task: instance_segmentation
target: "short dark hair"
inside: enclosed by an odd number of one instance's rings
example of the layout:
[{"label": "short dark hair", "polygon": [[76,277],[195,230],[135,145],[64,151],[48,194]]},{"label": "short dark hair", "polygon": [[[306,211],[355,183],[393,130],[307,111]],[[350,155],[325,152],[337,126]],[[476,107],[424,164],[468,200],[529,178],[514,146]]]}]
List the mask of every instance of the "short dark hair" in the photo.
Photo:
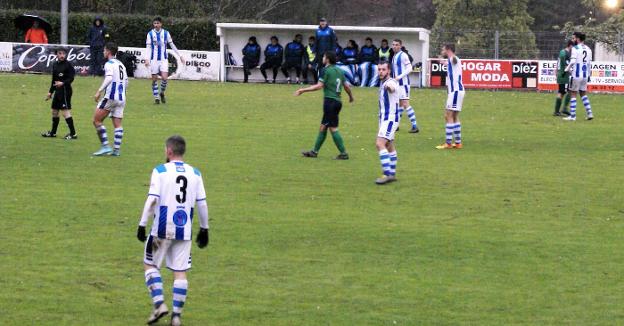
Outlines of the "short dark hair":
[{"label": "short dark hair", "polygon": [[319,22],[327,22],[327,19],[323,17],[322,16],[319,20]]},{"label": "short dark hair", "polygon": [[452,51],[454,53],[456,51],[455,44],[451,43],[447,43],[443,45],[444,49]]},{"label": "short dark hair", "polygon": [[271,36],[270,40],[274,40],[279,41],[278,37],[276,36]]},{"label": "short dark hair", "polygon": [[311,36],[310,35],[309,40],[316,40],[316,37],[315,36]]},{"label": "short dark hair", "polygon": [[389,61],[384,59],[385,60],[381,60],[378,64],[378,66],[385,65],[387,65],[390,70],[390,65]]},{"label": "short dark hair", "polygon": [[393,42],[396,42],[402,45],[403,44],[401,39],[394,39]]},{"label": "short dark hair", "polygon": [[367,37],[366,36],[365,41],[371,41],[372,42],[373,41],[371,37]]},{"label": "short dark hair", "polygon": [[388,40],[384,38],[384,39],[381,40],[381,43],[386,42],[384,43],[388,43]]},{"label": "short dark hair", "polygon": [[566,42],[566,47],[574,46],[575,45],[573,41],[570,39]]},{"label": "short dark hair", "polygon": [[324,55],[329,61],[331,65],[336,64],[337,60],[337,56],[335,52],[336,51],[328,51],[324,53]]},{"label": "short dark hair", "polygon": [[68,53],[67,52],[67,50],[63,47],[59,47],[55,49],[55,53],[58,54],[60,52]]},{"label": "short dark hair", "polygon": [[162,22],[162,18],[160,16],[156,16],[153,20],[153,22]]},{"label": "short dark hair", "polygon": [[186,142],[184,138],[182,136],[178,135],[174,135],[169,137],[166,141],[166,147],[172,150],[173,154],[178,156],[182,156],[185,154],[186,148]]},{"label": "short dark hair", "polygon": [[301,34],[297,34],[296,33],[295,38],[300,37],[302,38],[304,36]]},{"label": "short dark hair", "polygon": [[111,41],[106,43],[105,47],[112,55],[116,55],[118,51],[118,47],[117,44]]},{"label": "short dark hair", "polygon": [[586,35],[584,33],[580,32],[577,31],[576,33],[575,31],[573,35],[578,39],[584,42],[586,38]]}]

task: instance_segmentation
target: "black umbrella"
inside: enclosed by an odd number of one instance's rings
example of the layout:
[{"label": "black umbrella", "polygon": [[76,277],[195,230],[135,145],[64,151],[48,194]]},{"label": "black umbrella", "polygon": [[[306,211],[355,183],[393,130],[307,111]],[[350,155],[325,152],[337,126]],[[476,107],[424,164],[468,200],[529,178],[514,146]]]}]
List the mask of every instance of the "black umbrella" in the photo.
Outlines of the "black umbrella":
[{"label": "black umbrella", "polygon": [[46,20],[40,16],[28,14],[23,14],[15,18],[14,23],[15,23],[15,27],[21,30],[25,31],[31,28],[34,22],[37,21],[39,22],[39,26],[45,30],[47,34],[50,34],[52,30],[51,24]]}]

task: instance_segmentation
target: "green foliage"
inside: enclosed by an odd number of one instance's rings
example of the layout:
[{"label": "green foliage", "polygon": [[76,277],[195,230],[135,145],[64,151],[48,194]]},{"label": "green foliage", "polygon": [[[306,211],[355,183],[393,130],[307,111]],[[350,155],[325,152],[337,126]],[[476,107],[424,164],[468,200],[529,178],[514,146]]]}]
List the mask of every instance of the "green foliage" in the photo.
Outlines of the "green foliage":
[{"label": "green foliage", "polygon": [[[181,18],[163,17],[164,26],[170,31],[178,48],[182,49],[205,50],[219,50],[215,23],[207,19],[197,18]],[[116,14],[104,19],[112,35],[112,39],[122,46],[145,47],[146,33],[150,30],[153,16],[141,15],[124,15]],[[91,27],[96,13],[69,13],[69,44],[86,44],[86,37],[87,31]],[[24,42],[23,33],[14,27],[13,18],[25,12],[22,10],[0,10],[0,41]],[[39,11],[38,14],[46,18],[53,27],[52,34],[48,35],[50,43],[58,43],[60,39],[60,16],[58,12]]]},{"label": "green foliage", "polygon": [[533,19],[527,12],[527,0],[435,0],[433,2],[436,7],[437,15],[432,34],[433,47],[438,47],[444,42],[453,41],[459,44],[461,50],[461,44],[468,44],[473,48],[494,49],[495,40],[493,32],[497,30],[509,36],[501,39],[500,50],[500,57],[511,58],[534,58],[537,54],[535,36],[530,29]]},{"label": "green foliage", "polygon": [[[447,90],[414,90],[412,99],[422,130],[420,135],[407,134],[408,121],[397,135],[399,181],[385,188],[373,185],[381,170],[374,144],[377,133],[377,90],[355,88],[356,103],[344,105],[340,127],[352,160],[333,161],[336,149],[328,138],[318,159],[301,159],[298,151],[312,147],[322,112],[321,93],[293,97],[294,86],[170,81],[167,105],[153,106],[149,80],[130,80],[121,157],[91,158],[90,153],[100,147],[91,122],[94,104],[91,97],[101,82],[100,78],[78,77],[74,84],[73,112],[79,140],[44,139],[36,133],[50,127],[49,102],[43,101],[51,76],[0,74],[0,96],[3,100],[0,170],[1,259],[0,298],[3,325],[107,325],[141,325],[151,310],[150,298],[144,284],[142,261],[143,246],[134,235],[148,189],[151,169],[164,161],[163,142],[170,134],[181,133],[188,141],[186,161],[203,171],[211,217],[210,245],[202,251],[193,244],[193,268],[189,274],[189,294],[182,322],[192,325],[623,325],[624,226],[622,157],[624,133],[621,95],[591,95],[598,119],[567,124],[551,116],[553,93],[468,91],[462,115],[465,148],[461,151],[437,151],[433,147],[444,140],[443,108]],[[171,272],[163,267],[167,305],[171,306]],[[58,133],[63,136],[68,129],[62,120]]]},{"label": "green foliage", "polygon": [[618,13],[611,16],[603,22],[599,23],[590,18],[586,19],[582,24],[575,24],[572,22],[567,22],[563,27],[562,31],[570,35],[575,31],[582,31],[586,33],[587,37],[590,42],[599,42],[605,45],[607,49],[615,53],[624,54],[624,9]]}]

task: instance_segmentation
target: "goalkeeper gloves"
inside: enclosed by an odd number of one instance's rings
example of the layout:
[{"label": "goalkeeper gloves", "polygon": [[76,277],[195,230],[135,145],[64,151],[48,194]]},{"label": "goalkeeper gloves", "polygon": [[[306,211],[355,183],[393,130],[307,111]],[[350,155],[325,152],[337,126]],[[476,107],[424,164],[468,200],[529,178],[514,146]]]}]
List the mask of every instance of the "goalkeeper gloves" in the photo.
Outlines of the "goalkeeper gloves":
[{"label": "goalkeeper gloves", "polygon": [[207,246],[209,242],[209,236],[208,229],[200,228],[200,230],[196,238],[196,242],[199,248],[203,248]]},{"label": "goalkeeper gloves", "polygon": [[146,235],[146,231],[145,226],[140,226],[139,224],[137,231],[137,239],[142,242],[145,242],[147,238]]}]

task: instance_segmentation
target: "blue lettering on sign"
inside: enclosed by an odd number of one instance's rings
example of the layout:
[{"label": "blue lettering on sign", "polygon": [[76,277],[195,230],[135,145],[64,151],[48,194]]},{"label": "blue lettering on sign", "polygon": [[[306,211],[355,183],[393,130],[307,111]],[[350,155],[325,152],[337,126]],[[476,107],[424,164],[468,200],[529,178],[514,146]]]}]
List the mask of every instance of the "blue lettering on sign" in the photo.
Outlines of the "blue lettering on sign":
[{"label": "blue lettering on sign", "polygon": [[179,210],[175,212],[173,216],[173,221],[176,226],[183,226],[186,224],[188,217],[187,213],[183,210]]}]

